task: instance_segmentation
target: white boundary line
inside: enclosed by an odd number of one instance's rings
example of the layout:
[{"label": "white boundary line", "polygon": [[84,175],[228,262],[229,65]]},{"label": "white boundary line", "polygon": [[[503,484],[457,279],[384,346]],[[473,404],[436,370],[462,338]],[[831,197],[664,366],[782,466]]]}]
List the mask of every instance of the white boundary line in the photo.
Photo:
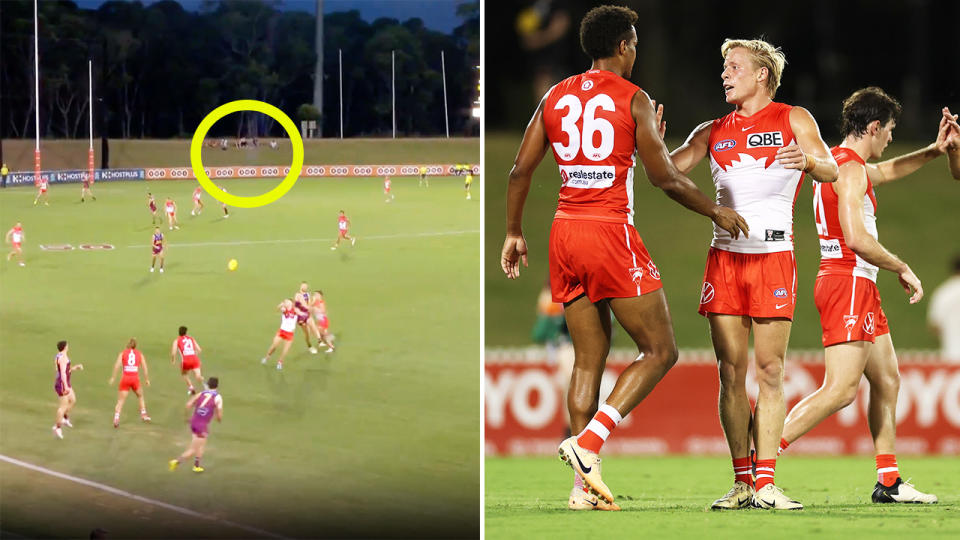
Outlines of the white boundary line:
[{"label": "white boundary line", "polygon": [[[171,246],[182,247],[198,247],[243,245],[266,244],[293,243],[332,242],[336,238],[304,238],[302,239],[286,239],[214,242],[176,243],[170,243]],[[364,241],[365,240],[404,238],[421,237],[447,236],[473,234],[479,234],[481,230],[463,230],[459,231],[431,232],[405,234],[381,235],[363,236]],[[149,244],[140,244],[136,245],[128,245],[127,248],[144,248],[149,247]]]},{"label": "white boundary line", "polygon": [[159,507],[196,518],[212,521],[226,525],[252,533],[273,538],[288,538],[278,534],[227,520],[214,517],[182,507],[134,494],[106,485],[58,472],[22,461],[0,454],[0,460],[18,466],[69,481],[90,487],[116,495]]}]

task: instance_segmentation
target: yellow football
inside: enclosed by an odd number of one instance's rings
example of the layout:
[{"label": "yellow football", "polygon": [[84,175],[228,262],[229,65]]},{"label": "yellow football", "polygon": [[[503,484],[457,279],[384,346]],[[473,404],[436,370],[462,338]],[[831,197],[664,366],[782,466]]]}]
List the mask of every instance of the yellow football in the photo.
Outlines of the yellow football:
[{"label": "yellow football", "polygon": [[231,259],[228,263],[228,269],[231,271],[235,271],[238,267],[238,261],[235,259]]}]

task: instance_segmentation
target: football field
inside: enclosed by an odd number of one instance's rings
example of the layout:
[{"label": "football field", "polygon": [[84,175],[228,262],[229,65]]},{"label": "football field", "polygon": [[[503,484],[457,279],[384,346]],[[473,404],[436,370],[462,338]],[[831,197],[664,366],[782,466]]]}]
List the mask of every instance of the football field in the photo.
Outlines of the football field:
[{"label": "football field", "polygon": [[[385,204],[381,178],[303,179],[278,202],[258,209],[231,209],[230,219],[223,219],[220,204],[204,193],[205,211],[191,217],[193,182],[101,182],[93,186],[98,201],[79,202],[79,184],[51,185],[50,206],[33,206],[33,187],[0,189],[0,219],[5,231],[17,221],[24,222],[26,267],[5,261],[0,268],[0,455],[112,488],[111,492],[0,460],[0,535],[86,537],[93,528],[107,529],[111,537],[392,536],[476,536],[479,504],[480,218],[482,205],[477,182],[471,202],[464,199],[462,177],[437,177],[422,189],[415,178],[394,178],[395,201]],[[202,474],[192,473],[188,463],[169,473],[166,462],[180,454],[191,438],[185,409],[186,387],[168,353],[180,324],[201,344],[204,376],[218,376],[225,407],[223,424],[213,422]],[[309,354],[299,329],[282,372],[260,362],[279,325],[278,302],[294,294],[302,280],[324,292],[337,348],[334,354]],[[128,397],[118,430],[111,423],[117,391],[108,381],[115,359],[130,337],[135,337],[148,362],[151,386],[144,388],[152,424],[139,421],[135,396]],[[85,366],[71,377],[79,400],[61,441],[51,435],[57,401],[53,389],[55,344],[68,339],[71,361]],[[165,274],[149,273],[152,225],[145,197],[152,190],[160,207],[168,194],[178,202],[181,230],[162,229],[168,243]],[[476,159],[477,149],[459,145],[453,153],[438,143],[414,158],[428,162]],[[268,191],[279,179],[223,180],[231,194],[252,195]],[[357,244],[331,251],[341,208],[350,219]],[[73,245],[72,251],[43,251],[39,245]],[[81,250],[82,245],[110,244],[109,250]],[[226,262],[235,257],[240,268],[229,273]]]},{"label": "football field", "polygon": [[960,467],[956,459],[902,456],[898,461],[905,480],[911,475],[919,489],[939,495],[939,505],[875,505],[869,499],[876,479],[872,457],[817,458],[787,455],[778,460],[777,483],[790,496],[805,504],[801,511],[768,511],[751,509],[735,511],[710,511],[709,505],[733,484],[729,459],[708,457],[609,457],[603,461],[603,478],[615,495],[622,512],[576,512],[565,509],[574,477],[570,468],[555,458],[514,458],[486,459],[485,471],[485,533],[487,539],[518,538],[739,538],[763,536],[774,538],[907,538],[922,530],[922,538],[960,538],[960,520],[956,519],[960,486]]}]

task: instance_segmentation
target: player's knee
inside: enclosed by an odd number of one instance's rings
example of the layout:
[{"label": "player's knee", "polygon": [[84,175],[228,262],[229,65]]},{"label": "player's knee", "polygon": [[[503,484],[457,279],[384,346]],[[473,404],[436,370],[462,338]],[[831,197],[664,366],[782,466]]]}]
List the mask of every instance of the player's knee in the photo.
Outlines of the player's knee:
[{"label": "player's knee", "polygon": [[730,361],[720,360],[718,363],[718,367],[721,389],[734,387],[739,383],[745,380],[746,370],[746,366],[742,366]]},{"label": "player's knee", "polygon": [[898,372],[894,371],[894,372],[881,376],[879,380],[878,389],[885,395],[890,395],[895,396],[898,394],[900,387],[900,376]]},{"label": "player's knee", "polygon": [[776,358],[772,358],[767,361],[758,362],[757,371],[757,376],[758,382],[761,387],[774,388],[778,388],[782,386],[783,374],[783,363],[782,359]]},{"label": "player's knee", "polygon": [[852,384],[845,384],[841,386],[836,386],[833,388],[831,393],[834,398],[834,404],[837,410],[845,407],[851,404],[856,399],[859,386],[857,382]]},{"label": "player's knee", "polygon": [[675,342],[671,342],[655,348],[654,355],[658,360],[664,372],[665,372],[674,366],[678,359],[679,353]]}]

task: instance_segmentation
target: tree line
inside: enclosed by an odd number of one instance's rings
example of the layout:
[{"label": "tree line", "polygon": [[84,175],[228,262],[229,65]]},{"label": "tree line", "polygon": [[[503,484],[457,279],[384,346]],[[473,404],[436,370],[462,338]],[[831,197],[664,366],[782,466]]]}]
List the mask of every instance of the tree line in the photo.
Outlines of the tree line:
[{"label": "tree line", "polygon": [[[167,0],[144,6],[141,2],[110,1],[93,10],[80,9],[72,0],[42,1],[39,5],[40,93],[38,105],[34,97],[33,0],[19,0],[0,3],[0,82],[0,135],[7,137],[33,137],[35,106],[40,108],[40,134],[46,138],[78,138],[87,136],[88,94],[87,59],[93,61],[94,111],[95,133],[99,136],[131,138],[189,137],[204,116],[219,105],[237,99],[255,99],[274,104],[296,121],[299,106],[312,102],[317,57],[315,49],[316,19],[306,12],[281,11],[266,0],[207,1],[199,11],[187,11],[177,2]],[[395,51],[397,132],[406,135],[442,135],[445,131],[440,51],[445,52],[447,92],[451,135],[479,131],[469,112],[477,93],[479,54],[479,1],[458,4],[457,12],[463,22],[449,34],[427,29],[419,17],[403,21],[383,18],[367,23],[355,10],[324,15],[324,101],[319,123],[325,136],[340,136],[338,53],[343,55],[343,136],[377,136],[392,132],[391,51]],[[220,121],[211,132],[212,136],[279,135],[283,130],[261,114],[238,115]]]}]

